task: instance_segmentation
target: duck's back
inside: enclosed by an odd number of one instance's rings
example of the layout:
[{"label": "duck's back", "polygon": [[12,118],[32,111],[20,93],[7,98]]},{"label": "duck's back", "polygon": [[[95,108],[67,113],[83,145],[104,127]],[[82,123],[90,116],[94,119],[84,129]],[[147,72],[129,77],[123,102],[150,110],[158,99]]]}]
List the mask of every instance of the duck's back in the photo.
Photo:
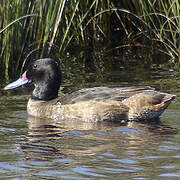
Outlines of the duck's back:
[{"label": "duck's back", "polygon": [[153,91],[154,89],[154,88],[147,86],[141,87],[135,86],[129,87],[125,87],[114,86],[110,87],[99,87],[87,88],[79,90],[70,94],[66,94],[65,96],[61,98],[61,104],[72,104],[84,101],[99,101],[103,102],[110,101],[116,101],[120,102],[127,98],[128,98],[136,94],[145,92],[151,90],[149,91]]}]

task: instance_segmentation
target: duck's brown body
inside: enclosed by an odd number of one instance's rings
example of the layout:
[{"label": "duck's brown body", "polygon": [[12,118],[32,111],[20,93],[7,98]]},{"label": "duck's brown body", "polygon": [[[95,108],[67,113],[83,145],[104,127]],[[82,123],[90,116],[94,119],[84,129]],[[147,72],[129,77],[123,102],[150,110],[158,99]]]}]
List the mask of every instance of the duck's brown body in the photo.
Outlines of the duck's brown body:
[{"label": "duck's brown body", "polygon": [[106,102],[90,101],[80,102],[73,104],[69,104],[63,105],[59,102],[56,104],[50,104],[44,101],[38,101],[30,99],[29,98],[27,109],[28,114],[29,114],[36,117],[43,118],[48,118],[61,120],[72,119],[79,120],[87,122],[108,121],[114,121],[127,120],[127,115],[128,109],[124,104],[113,101]]},{"label": "duck's brown body", "polygon": [[[69,101],[65,98],[61,98],[65,101],[58,99],[59,98],[49,101],[42,101],[30,99],[28,103],[27,110],[30,115],[41,118],[47,118],[63,120],[68,119],[72,119],[79,120],[87,122],[110,121],[118,121],[137,120],[135,121],[144,120],[148,120],[159,117],[168,106],[171,101],[176,97],[166,93],[162,93],[155,91],[149,87],[142,87],[118,88],[97,87],[100,88],[96,91],[97,88],[92,88],[78,91],[71,95],[71,99]],[[106,96],[100,98],[100,94],[104,94],[103,90],[106,90]],[[114,91],[114,96],[108,97],[111,93],[111,91]],[[110,94],[107,93],[109,88]],[[79,99],[77,94],[80,94]],[[119,88],[119,93],[117,92]],[[83,92],[84,98],[82,95]]]}]

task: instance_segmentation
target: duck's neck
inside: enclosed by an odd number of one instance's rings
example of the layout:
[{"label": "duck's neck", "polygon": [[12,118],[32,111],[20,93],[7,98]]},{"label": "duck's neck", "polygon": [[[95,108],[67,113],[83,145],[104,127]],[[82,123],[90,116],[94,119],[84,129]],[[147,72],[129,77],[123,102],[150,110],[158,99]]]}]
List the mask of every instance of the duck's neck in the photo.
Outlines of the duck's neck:
[{"label": "duck's neck", "polygon": [[45,84],[40,84],[36,85],[35,83],[35,89],[33,91],[31,98],[34,100],[41,100],[48,101],[54,99],[58,97],[58,94],[59,86],[52,84],[47,84],[43,83]]}]

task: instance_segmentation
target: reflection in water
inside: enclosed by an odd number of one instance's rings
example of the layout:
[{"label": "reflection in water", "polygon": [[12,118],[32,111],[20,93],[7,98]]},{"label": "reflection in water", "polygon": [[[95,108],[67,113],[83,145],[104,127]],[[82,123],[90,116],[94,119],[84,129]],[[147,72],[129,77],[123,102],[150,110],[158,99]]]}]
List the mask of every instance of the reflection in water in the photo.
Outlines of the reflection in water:
[{"label": "reflection in water", "polygon": [[[24,167],[28,167],[27,177],[29,178],[34,176],[39,177],[55,178],[59,177],[69,179],[92,178],[106,178],[108,177],[121,179],[121,177],[128,179],[132,177],[137,178],[157,177],[158,174],[163,174],[166,169],[167,161],[169,161],[168,150],[164,149],[160,149],[162,145],[168,142],[167,138],[177,134],[177,130],[159,123],[146,124],[135,122],[130,122],[126,124],[106,123],[89,123],[78,121],[58,121],[50,119],[41,119],[30,117],[27,119],[28,127],[28,133],[25,137],[21,137],[19,143],[20,150],[24,155]],[[157,169],[153,169],[154,165]]]},{"label": "reflection in water", "polygon": [[100,123],[90,123],[79,121],[60,121],[49,119],[42,119],[31,117],[29,117],[27,121],[28,123],[28,134],[25,139],[21,139],[20,146],[21,149],[25,154],[26,159],[41,160],[46,160],[66,157],[68,156],[79,157],[97,155],[109,151],[115,151],[121,147],[121,153],[130,154],[136,154],[136,150],[143,150],[147,148],[153,141],[159,143],[164,140],[164,136],[159,136],[162,134],[176,134],[177,130],[163,125],[161,122],[157,123],[146,124],[135,122],[130,122],[122,124],[108,122]]}]

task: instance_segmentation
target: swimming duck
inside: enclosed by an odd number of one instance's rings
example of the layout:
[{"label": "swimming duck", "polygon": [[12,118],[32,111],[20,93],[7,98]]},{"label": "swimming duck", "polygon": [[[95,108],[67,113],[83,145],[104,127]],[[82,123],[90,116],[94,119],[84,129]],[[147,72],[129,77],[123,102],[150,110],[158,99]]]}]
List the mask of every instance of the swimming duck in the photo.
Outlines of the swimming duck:
[{"label": "swimming duck", "polygon": [[16,88],[22,86],[26,84],[33,83],[35,87],[29,100],[27,106],[27,111],[29,115],[40,118],[45,118],[66,120],[67,119],[81,120],[87,122],[110,121],[138,121],[143,120],[150,121],[151,119],[158,118],[164,111],[175,97],[175,95],[159,92],[154,90],[154,88],[148,86],[142,87],[98,87],[82,89],[71,94],[68,94],[58,99],[58,93],[61,83],[61,70],[57,62],[50,58],[35,60],[19,79],[11,83],[4,88],[6,90]]}]

